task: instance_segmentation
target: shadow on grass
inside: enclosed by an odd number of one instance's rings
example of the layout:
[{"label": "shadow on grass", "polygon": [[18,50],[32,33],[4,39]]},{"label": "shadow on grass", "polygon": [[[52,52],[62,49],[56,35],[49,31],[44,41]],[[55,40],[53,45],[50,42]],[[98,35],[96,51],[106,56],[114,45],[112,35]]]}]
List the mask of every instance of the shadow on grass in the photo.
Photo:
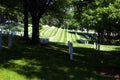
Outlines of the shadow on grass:
[{"label": "shadow on grass", "polygon": [[[96,73],[96,69],[100,68],[98,67],[109,66],[116,66],[120,63],[118,63],[120,60],[118,56],[120,56],[120,54],[119,54],[115,52],[100,52],[92,49],[79,47],[75,47],[74,50],[74,60],[72,61],[69,60],[68,47],[64,45],[59,45],[55,43],[50,43],[47,45],[35,45],[27,44],[23,41],[19,40],[16,39],[13,44],[13,46],[11,49],[7,48],[4,47],[2,51],[0,51],[0,66],[4,68],[12,70],[16,72],[25,76],[26,76],[27,80],[31,80],[35,77],[39,79],[37,80],[114,80],[114,79],[101,76]],[[115,53],[117,54],[112,54]],[[116,65],[113,65],[114,64]]]}]

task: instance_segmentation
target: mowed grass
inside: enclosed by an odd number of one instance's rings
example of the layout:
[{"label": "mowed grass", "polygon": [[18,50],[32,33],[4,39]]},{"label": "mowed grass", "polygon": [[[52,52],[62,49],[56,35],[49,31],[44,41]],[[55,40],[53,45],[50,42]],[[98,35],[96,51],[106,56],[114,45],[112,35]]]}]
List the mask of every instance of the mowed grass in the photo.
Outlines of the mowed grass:
[{"label": "mowed grass", "polygon": [[[94,45],[95,40],[96,41],[94,37],[92,36],[95,34],[87,34],[85,33],[87,35],[92,39],[88,39],[83,35],[84,33],[78,33],[77,31],[77,35],[75,31],[69,30],[68,31],[65,29],[53,27],[50,27],[46,26],[48,27],[43,27],[43,29],[41,29],[41,34],[45,34],[43,35],[42,36],[42,37],[50,39],[52,37],[54,37],[51,42],[55,42],[65,44],[67,45],[67,42],[70,41],[73,43],[74,47],[78,47],[83,46],[84,47],[93,49]],[[105,45],[101,44],[100,46],[100,50],[104,51],[108,51],[115,50],[118,48],[119,48],[119,46],[111,45]],[[84,40],[90,41],[88,42],[90,43],[86,45],[83,43],[81,43],[80,38],[81,39]],[[79,37],[80,39],[79,38],[78,40],[78,35]]]},{"label": "mowed grass", "polygon": [[[75,34],[76,33],[70,33],[68,32],[64,29],[58,29],[58,31],[56,34],[56,38],[51,42],[46,45],[39,45],[41,44],[35,45],[31,44],[31,42],[28,42],[24,41],[19,37],[13,37],[13,46],[10,48],[8,48],[7,43],[7,36],[4,36],[3,39],[3,48],[4,49],[0,50],[0,80],[116,80],[112,77],[108,77],[102,76],[101,75],[97,73],[97,70],[102,67],[105,67],[109,69],[109,67],[116,67],[120,68],[120,53],[120,46],[110,45],[101,45],[101,51],[96,51],[98,50],[93,49],[93,44],[90,44],[86,45],[82,43],[78,43],[77,41],[78,39]],[[66,41],[66,39],[72,41],[73,43],[73,59],[74,57],[73,61],[70,61],[69,56],[69,52],[68,47],[66,44],[62,44],[60,43],[65,43],[64,40]],[[65,37],[63,40],[63,36]],[[45,29],[48,30],[49,28]],[[56,39],[56,43],[55,41]]]},{"label": "mowed grass", "polygon": [[23,41],[20,37],[14,37],[13,40],[13,46],[10,48],[7,47],[7,39],[6,37],[2,37],[4,38],[4,43],[3,48],[0,52],[0,80],[116,80],[113,78],[105,77],[98,74],[96,71],[99,67],[104,67],[102,66],[108,67],[110,66],[115,67],[119,67],[120,53],[119,49],[116,49],[116,51],[98,51],[88,47],[88,46],[83,44],[79,44],[79,47],[74,47],[74,60],[72,61],[70,61],[69,57],[69,53],[68,46],[54,43],[50,43],[46,45],[33,45],[29,42],[27,42]]}]

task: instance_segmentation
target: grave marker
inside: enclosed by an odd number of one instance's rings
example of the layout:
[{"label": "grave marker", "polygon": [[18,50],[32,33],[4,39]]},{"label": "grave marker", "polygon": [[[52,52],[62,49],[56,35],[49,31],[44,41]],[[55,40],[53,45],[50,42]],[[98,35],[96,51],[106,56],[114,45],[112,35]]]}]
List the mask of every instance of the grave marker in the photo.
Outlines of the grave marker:
[{"label": "grave marker", "polygon": [[11,34],[13,33],[9,34],[8,39],[8,47],[12,47],[12,40],[13,34]]},{"label": "grave marker", "polygon": [[100,50],[100,44],[98,42],[97,46],[97,50]]},{"label": "grave marker", "polygon": [[68,41],[69,50],[70,58],[71,62],[73,59],[73,46],[72,42]]},{"label": "grave marker", "polygon": [[0,30],[0,51],[2,48],[2,34]]},{"label": "grave marker", "polygon": [[95,42],[94,43],[94,49],[100,50],[100,44]]},{"label": "grave marker", "polygon": [[40,43],[44,44],[48,44],[49,43],[49,39],[45,38],[40,38]]},{"label": "grave marker", "polygon": [[27,37],[32,38],[32,35],[30,34],[27,35],[29,36]]},{"label": "grave marker", "polygon": [[87,41],[85,41],[85,44],[89,44],[89,42]]},{"label": "grave marker", "polygon": [[94,49],[96,49],[96,45],[97,46],[95,41],[94,44]]},{"label": "grave marker", "polygon": [[16,35],[16,31],[15,32],[14,30],[13,35]]}]

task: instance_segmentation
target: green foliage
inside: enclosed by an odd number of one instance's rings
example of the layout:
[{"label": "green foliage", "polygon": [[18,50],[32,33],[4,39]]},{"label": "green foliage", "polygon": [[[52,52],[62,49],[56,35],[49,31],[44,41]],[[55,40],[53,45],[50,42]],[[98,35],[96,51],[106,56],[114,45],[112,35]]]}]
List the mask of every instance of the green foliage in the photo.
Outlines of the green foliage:
[{"label": "green foliage", "polygon": [[1,0],[0,5],[0,16],[5,16],[1,19],[4,20],[4,19],[7,20],[8,19],[16,21],[16,22],[21,21],[22,21],[23,17],[23,13],[22,15],[23,10],[22,5],[22,1],[18,0],[9,0],[11,1],[7,0]]},{"label": "green foliage", "polygon": [[112,25],[112,27],[113,27],[118,24],[115,23],[118,23],[120,18],[119,16],[120,12],[119,10],[119,6],[118,3],[119,5],[119,0],[111,1],[113,0],[109,1],[105,1],[107,0],[102,1],[96,0],[97,1],[92,1],[92,2],[85,6],[84,7],[82,13],[80,13],[76,15],[78,17],[76,17],[81,24],[83,26],[88,28],[92,28],[96,29],[98,28],[94,28],[101,24],[103,27],[103,28],[107,28],[108,26]]}]

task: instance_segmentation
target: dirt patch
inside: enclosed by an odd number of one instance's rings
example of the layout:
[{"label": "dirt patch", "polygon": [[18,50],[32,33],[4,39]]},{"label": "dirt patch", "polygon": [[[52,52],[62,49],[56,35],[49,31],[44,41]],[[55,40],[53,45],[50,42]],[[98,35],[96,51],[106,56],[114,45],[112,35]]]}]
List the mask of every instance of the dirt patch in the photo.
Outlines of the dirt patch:
[{"label": "dirt patch", "polygon": [[120,80],[120,68],[116,67],[106,67],[102,68],[99,68],[95,71],[100,75],[106,77],[114,78],[116,80]]}]

